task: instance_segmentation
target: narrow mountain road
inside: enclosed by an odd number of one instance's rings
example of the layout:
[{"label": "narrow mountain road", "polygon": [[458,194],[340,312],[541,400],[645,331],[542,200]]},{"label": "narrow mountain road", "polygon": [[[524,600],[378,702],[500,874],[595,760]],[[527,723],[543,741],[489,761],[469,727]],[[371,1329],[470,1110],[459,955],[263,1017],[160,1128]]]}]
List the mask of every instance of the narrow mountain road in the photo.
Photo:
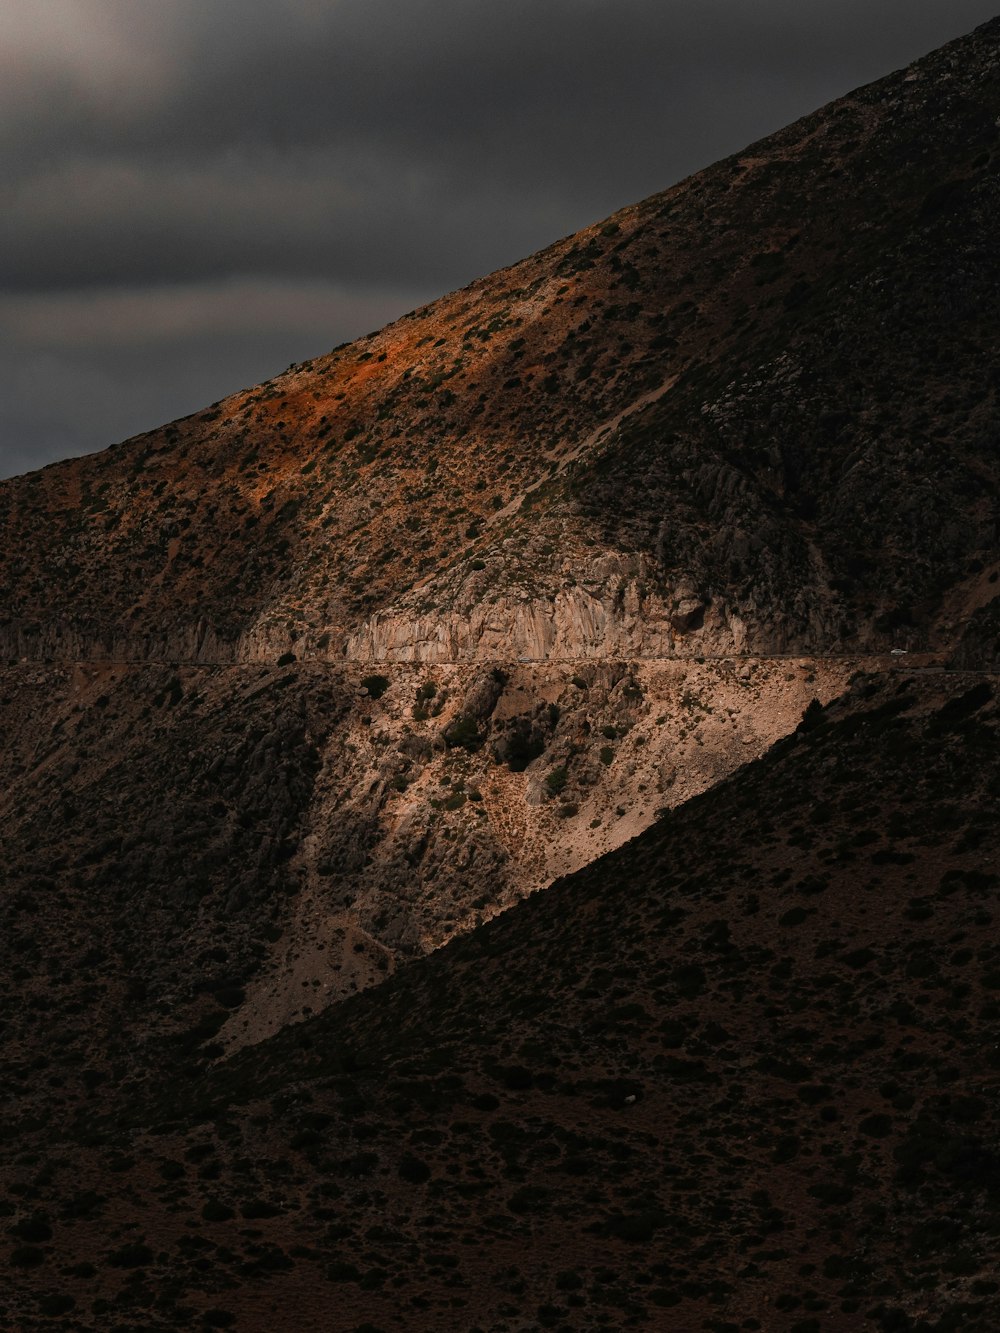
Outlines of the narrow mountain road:
[{"label": "narrow mountain road", "polygon": [[[596,663],[639,663],[655,665],[722,663],[742,664],[749,663],[793,662],[854,663],[860,668],[891,669],[919,675],[941,674],[994,677],[1000,675],[1000,663],[991,668],[955,668],[917,655],[894,657],[888,655],[774,653],[755,655],[713,655],[653,657],[639,655],[624,657],[611,656],[516,658],[501,657],[448,659],[327,658],[309,657],[282,664],[282,670],[303,666],[442,667],[513,665],[584,667]],[[242,668],[278,665],[277,661],[260,658],[221,661],[169,658],[140,658],[118,659],[93,657],[72,659],[22,658],[8,665],[59,667],[97,667]]]}]

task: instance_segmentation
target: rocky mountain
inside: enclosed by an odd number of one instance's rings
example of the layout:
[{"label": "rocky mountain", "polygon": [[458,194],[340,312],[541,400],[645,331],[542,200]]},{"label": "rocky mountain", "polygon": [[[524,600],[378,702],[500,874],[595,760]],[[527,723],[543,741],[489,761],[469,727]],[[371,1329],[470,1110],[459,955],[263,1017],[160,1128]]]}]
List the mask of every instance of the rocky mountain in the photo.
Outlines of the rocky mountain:
[{"label": "rocky mountain", "polygon": [[0,1047],[12,1285],[0,1312],[15,1327],[273,1327],[269,1301],[305,1328],[761,1327],[797,1329],[996,1327],[988,1254],[993,1205],[990,801],[996,796],[992,683],[1000,652],[997,423],[1000,263],[992,240],[1000,187],[1000,19],[675,187],[364,338],[175,424],[96,454],[0,484],[0,980],[5,998]]},{"label": "rocky mountain", "polygon": [[[786,733],[811,698],[832,699],[857,667],[904,647],[972,667],[996,661],[997,497],[995,360],[999,269],[992,240],[1000,103],[996,27],[992,25],[665,192],[357,342],[153,434],[0,485],[0,638],[9,662],[4,708],[5,852],[11,884],[66,904],[46,911],[62,947],[88,954],[95,897],[119,922],[101,946],[120,959],[137,957],[133,929],[154,931],[157,969],[219,949],[220,985],[256,978],[246,1032],[259,1033],[371,979],[628,838]],[[204,969],[182,961],[169,1004],[184,1007]]]}]

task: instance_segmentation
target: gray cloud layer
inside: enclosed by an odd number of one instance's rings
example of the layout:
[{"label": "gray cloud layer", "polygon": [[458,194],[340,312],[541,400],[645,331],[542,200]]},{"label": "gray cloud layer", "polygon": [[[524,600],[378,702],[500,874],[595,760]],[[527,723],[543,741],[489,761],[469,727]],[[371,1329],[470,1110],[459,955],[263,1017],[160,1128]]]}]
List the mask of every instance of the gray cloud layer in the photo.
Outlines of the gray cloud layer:
[{"label": "gray cloud layer", "polygon": [[95,447],[181,414],[351,336],[666,185],[866,80],[876,77],[993,16],[985,0],[811,0],[503,0],[130,0],[33,0],[0,9],[0,332],[7,350],[0,367],[0,475]]}]

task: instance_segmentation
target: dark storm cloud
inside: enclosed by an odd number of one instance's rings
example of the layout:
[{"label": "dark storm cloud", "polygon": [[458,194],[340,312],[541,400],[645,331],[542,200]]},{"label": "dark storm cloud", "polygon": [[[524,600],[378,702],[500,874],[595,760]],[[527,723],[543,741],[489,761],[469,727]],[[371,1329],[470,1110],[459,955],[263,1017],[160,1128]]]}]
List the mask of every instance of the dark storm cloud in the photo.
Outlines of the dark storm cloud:
[{"label": "dark storm cloud", "polygon": [[[813,0],[505,0],[168,0],[33,0],[0,12],[0,329],[10,350],[1,371],[4,470],[97,444],[186,410],[354,334],[668,184],[869,78],[877,77],[991,16],[991,5],[977,0]],[[52,384],[44,412],[33,406],[45,383]]]}]

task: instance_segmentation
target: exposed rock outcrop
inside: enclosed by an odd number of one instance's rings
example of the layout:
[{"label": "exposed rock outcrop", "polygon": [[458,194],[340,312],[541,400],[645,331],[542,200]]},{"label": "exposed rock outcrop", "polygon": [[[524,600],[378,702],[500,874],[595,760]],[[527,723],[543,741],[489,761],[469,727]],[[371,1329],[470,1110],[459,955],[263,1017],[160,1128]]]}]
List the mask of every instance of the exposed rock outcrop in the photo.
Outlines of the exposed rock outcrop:
[{"label": "exposed rock outcrop", "polygon": [[[403,610],[379,613],[346,642],[345,656],[350,660],[438,661],[566,661],[613,658],[650,658],[737,655],[746,650],[746,630],[739,617],[698,603],[699,616],[692,614],[683,631],[678,631],[674,616],[661,595],[643,589],[639,582],[623,580],[609,591],[590,591],[581,587],[559,589],[551,598],[517,600],[506,598],[470,606],[466,613],[443,611],[415,616]],[[698,644],[680,636],[698,630]]]}]

